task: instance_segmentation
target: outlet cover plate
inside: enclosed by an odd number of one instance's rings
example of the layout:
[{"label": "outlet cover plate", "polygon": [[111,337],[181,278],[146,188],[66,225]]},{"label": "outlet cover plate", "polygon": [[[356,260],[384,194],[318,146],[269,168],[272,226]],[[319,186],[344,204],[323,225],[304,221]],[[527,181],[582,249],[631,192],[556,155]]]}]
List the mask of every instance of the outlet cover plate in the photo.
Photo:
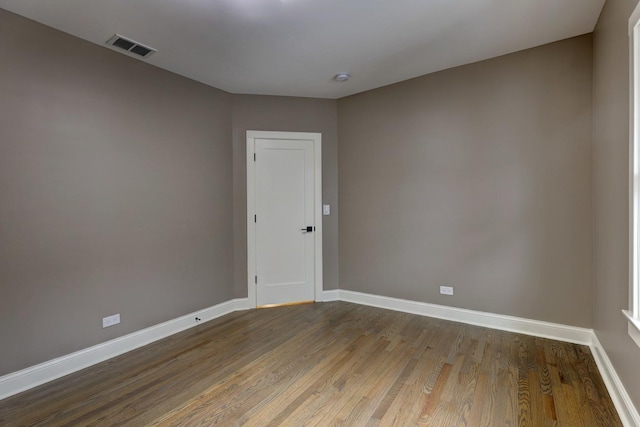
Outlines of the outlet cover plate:
[{"label": "outlet cover plate", "polygon": [[440,294],[447,295],[453,295],[453,287],[445,286],[440,286]]},{"label": "outlet cover plate", "polygon": [[102,321],[103,328],[106,328],[120,323],[120,314],[114,314],[116,315],[108,316],[103,318]]}]

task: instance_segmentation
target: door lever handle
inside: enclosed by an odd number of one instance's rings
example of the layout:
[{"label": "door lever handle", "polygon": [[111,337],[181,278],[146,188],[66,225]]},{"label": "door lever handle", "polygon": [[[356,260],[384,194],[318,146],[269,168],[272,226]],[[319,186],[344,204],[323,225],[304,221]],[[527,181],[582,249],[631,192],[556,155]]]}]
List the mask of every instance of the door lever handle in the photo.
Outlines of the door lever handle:
[{"label": "door lever handle", "polygon": [[315,227],[311,226],[307,226],[306,228],[302,228],[301,231],[306,232],[304,233],[313,232]]}]

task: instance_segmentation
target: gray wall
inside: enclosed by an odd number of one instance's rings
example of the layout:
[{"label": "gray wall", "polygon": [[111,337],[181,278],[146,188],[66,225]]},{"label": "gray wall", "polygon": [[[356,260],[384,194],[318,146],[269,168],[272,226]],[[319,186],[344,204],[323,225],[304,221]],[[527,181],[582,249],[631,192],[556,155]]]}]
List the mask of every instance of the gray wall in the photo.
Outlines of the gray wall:
[{"label": "gray wall", "polygon": [[629,124],[629,49],[627,28],[628,20],[638,0],[608,0],[601,15],[594,34],[594,79],[593,178],[595,235],[594,242],[594,268],[595,288],[593,309],[594,315],[594,328],[597,335],[636,406],[640,409],[640,371],[637,366],[640,359],[640,350],[627,334],[627,323],[620,310],[629,308],[629,259],[628,210]]},{"label": "gray wall", "polygon": [[331,204],[331,216],[323,216],[323,234],[324,290],[338,289],[338,194],[337,158],[338,152],[337,123],[337,104],[336,100],[289,97],[248,95],[235,95],[233,99],[233,201],[234,261],[235,293],[236,297],[247,297],[246,212],[246,130],[316,132],[322,133],[323,204]]},{"label": "gray wall", "polygon": [[[322,131],[323,135],[324,203],[332,204],[332,216],[324,218],[325,289],[340,288],[594,328],[636,405],[640,405],[639,349],[630,341],[620,309],[628,306],[627,211],[628,80],[627,19],[637,0],[608,0],[593,37],[580,37],[427,76],[335,101],[300,98],[233,95],[185,79],[0,10],[0,303],[1,375],[41,362],[246,294],[246,211],[245,130]],[[102,330],[100,317],[120,312],[123,324]],[[454,285],[456,296],[446,298],[436,293],[439,285]]]},{"label": "gray wall", "polygon": [[[440,72],[339,100],[340,288],[369,293],[580,326],[591,327],[592,287],[591,142],[591,80],[592,46],[590,34],[474,64]],[[439,296],[439,285],[455,286],[454,297]]]},{"label": "gray wall", "polygon": [[[232,260],[232,204],[231,95],[156,68],[0,10],[0,245],[1,375],[120,336],[234,298]],[[106,329],[101,328],[101,317],[120,312],[122,324]]]}]

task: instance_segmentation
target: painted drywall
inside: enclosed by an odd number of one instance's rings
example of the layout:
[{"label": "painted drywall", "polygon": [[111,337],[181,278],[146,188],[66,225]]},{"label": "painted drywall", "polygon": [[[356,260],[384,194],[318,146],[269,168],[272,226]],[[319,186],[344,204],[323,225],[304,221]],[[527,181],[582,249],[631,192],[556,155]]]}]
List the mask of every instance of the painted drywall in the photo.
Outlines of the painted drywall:
[{"label": "painted drywall", "polygon": [[[590,327],[592,300],[591,126],[592,45],[590,34],[493,59],[436,73],[342,99],[338,101],[340,236],[340,288],[357,291],[578,326]],[[439,295],[440,285],[454,286],[454,296]]]},{"label": "painted drywall", "polygon": [[[96,46],[0,9],[0,272],[0,336],[2,344],[0,376],[233,298],[232,207],[231,95],[159,69],[105,48]],[[120,312],[122,324],[103,330],[100,318]]]},{"label": "painted drywall", "polygon": [[629,307],[629,258],[628,212],[629,130],[629,59],[628,20],[638,0],[607,0],[593,35],[594,48],[593,93],[594,116],[593,123],[593,186],[595,231],[594,236],[594,329],[636,407],[640,407],[640,350],[627,334],[627,320],[620,311]]},{"label": "painted drywall", "polygon": [[246,130],[320,132],[322,136],[323,204],[331,204],[331,216],[323,216],[323,284],[325,290],[338,289],[338,192],[337,161],[338,149],[337,126],[337,101],[333,100],[306,98],[251,95],[233,95],[233,192],[234,270],[235,297],[247,297],[247,253],[246,238],[247,234],[246,173]]}]

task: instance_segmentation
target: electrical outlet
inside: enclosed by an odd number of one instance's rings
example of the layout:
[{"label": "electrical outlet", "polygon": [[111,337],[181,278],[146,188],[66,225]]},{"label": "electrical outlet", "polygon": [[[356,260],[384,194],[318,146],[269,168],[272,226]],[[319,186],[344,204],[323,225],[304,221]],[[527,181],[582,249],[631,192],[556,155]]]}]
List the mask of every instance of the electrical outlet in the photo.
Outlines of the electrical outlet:
[{"label": "electrical outlet", "polygon": [[447,295],[453,295],[453,287],[445,286],[440,286],[440,294]]},{"label": "electrical outlet", "polygon": [[116,315],[108,316],[103,318],[102,321],[103,328],[106,328],[120,323],[120,314],[114,314]]}]

